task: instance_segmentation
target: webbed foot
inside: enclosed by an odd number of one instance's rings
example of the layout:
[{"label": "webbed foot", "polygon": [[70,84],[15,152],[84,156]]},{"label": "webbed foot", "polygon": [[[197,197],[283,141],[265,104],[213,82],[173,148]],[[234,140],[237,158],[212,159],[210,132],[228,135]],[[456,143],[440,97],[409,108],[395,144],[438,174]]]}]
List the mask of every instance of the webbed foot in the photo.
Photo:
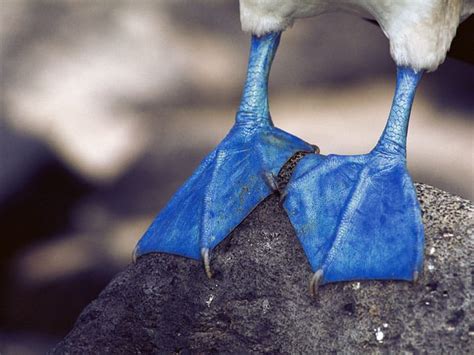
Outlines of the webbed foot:
[{"label": "webbed foot", "polygon": [[201,258],[201,250],[206,250],[206,255],[236,227],[254,208],[277,188],[276,181],[270,177],[277,175],[280,168],[297,151],[307,151],[312,148],[302,141],[274,127],[263,127],[249,135],[236,126],[221,143],[201,164],[191,177],[172,198],[168,204],[157,217],[137,246],[137,256],[157,251],[177,254],[197,259]]},{"label": "webbed foot", "polygon": [[367,155],[353,156],[341,156],[335,155],[323,156],[309,155],[303,158],[296,170],[287,188],[288,192],[284,206],[296,231],[314,271],[321,270],[320,284],[331,282],[367,279],[391,279],[412,280],[414,274],[421,269],[423,246],[423,227],[418,203],[413,185],[403,160],[388,157],[378,152],[374,152]]},{"label": "webbed foot", "polygon": [[236,116],[236,123],[221,143],[201,163],[193,174],[173,197],[153,222],[136,247],[135,255],[139,256],[151,252],[166,252],[196,259],[203,259],[206,273],[211,278],[210,252],[220,242],[265,198],[279,187],[275,177],[286,161],[298,151],[313,151],[312,146],[301,140],[273,126],[268,109],[267,84],[270,66],[280,38],[280,33],[273,33],[259,38],[253,36],[247,78],[239,111]]},{"label": "webbed foot", "polygon": [[399,68],[396,93],[387,125],[378,144],[370,154],[355,156],[329,155],[307,155],[298,164],[287,187],[284,206],[294,227],[315,274],[311,283],[311,292],[315,294],[315,285],[341,281],[372,279],[414,280],[421,270],[423,258],[423,228],[420,209],[413,184],[406,167],[405,150],[408,120],[416,86],[422,75],[408,68]]}]

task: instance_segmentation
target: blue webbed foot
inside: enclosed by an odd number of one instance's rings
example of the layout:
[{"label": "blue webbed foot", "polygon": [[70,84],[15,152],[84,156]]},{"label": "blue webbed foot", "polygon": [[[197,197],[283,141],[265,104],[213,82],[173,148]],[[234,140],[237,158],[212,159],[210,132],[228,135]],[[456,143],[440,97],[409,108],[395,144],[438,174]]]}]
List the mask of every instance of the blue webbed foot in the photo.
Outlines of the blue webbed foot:
[{"label": "blue webbed foot", "polygon": [[268,109],[267,84],[270,66],[280,38],[280,33],[273,33],[259,38],[253,36],[252,41],[247,79],[235,125],[221,143],[204,159],[196,170],[155,219],[138,244],[134,254],[138,256],[152,252],[166,252],[196,259],[203,259],[206,272],[211,277],[209,252],[220,242],[265,198],[278,188],[275,177],[286,161],[299,151],[312,151],[313,147],[305,142],[273,126]]},{"label": "blue webbed foot", "polygon": [[137,246],[137,256],[156,251],[171,253],[199,259],[203,253],[212,249],[221,241],[262,201],[277,187],[271,177],[277,175],[280,169],[293,154],[299,151],[309,151],[313,148],[299,139],[275,127],[262,127],[251,133],[245,129],[236,125],[214,151],[209,154],[156,218]]},{"label": "blue webbed foot", "polygon": [[318,272],[318,283],[367,279],[391,279],[412,280],[414,273],[420,271],[422,263],[423,241],[423,227],[418,203],[413,185],[405,166],[405,161],[375,151],[367,155],[353,156],[330,155],[326,156],[307,155],[298,165],[287,188],[288,192],[284,205],[310,262],[313,271]]},{"label": "blue webbed foot", "polygon": [[284,206],[294,227],[315,274],[311,280],[311,292],[315,292],[318,285],[332,282],[371,279],[414,280],[422,268],[423,252],[423,228],[420,210],[413,184],[406,167],[405,150],[408,121],[415,90],[421,75],[408,68],[399,68],[396,93],[387,125],[379,142],[370,154],[355,156],[331,155],[307,155],[298,164],[287,187]]}]

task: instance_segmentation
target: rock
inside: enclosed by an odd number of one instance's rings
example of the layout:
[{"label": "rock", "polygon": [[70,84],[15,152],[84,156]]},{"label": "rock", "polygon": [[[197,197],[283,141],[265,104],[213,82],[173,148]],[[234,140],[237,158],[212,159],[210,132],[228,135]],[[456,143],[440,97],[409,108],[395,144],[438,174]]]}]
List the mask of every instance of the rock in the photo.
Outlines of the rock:
[{"label": "rock", "polygon": [[472,292],[471,275],[473,215],[474,207],[470,202],[427,185],[417,184],[417,192],[422,206],[426,240],[424,271],[417,283],[378,281],[341,283],[322,286],[316,299],[309,295],[308,282],[312,273],[286,214],[280,206],[278,196],[271,196],[258,206],[213,253],[211,264],[215,275],[213,279],[207,279],[201,262],[166,254],[152,254],[142,257],[117,276],[95,300],[80,315],[72,331],[52,350],[52,354],[75,353],[186,353],[231,352],[324,353],[338,350],[347,353],[423,352],[434,353],[473,353],[474,321],[470,312]]}]

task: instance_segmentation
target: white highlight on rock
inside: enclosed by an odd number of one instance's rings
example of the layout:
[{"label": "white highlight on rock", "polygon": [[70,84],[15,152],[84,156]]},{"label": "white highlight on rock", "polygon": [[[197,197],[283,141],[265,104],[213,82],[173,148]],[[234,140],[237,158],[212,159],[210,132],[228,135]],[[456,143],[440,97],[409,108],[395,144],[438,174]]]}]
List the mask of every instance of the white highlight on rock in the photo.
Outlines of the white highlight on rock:
[{"label": "white highlight on rock", "polygon": [[210,295],[207,301],[206,302],[206,303],[209,308],[214,298],[214,295]]},{"label": "white highlight on rock", "polygon": [[354,282],[356,283],[352,283],[352,289],[355,290],[359,290],[361,285],[360,286],[360,282]]},{"label": "white highlight on rock", "polygon": [[376,340],[380,343],[382,343],[384,338],[384,334],[379,326],[377,329],[374,329],[375,333]]},{"label": "white highlight on rock", "polygon": [[262,304],[263,310],[264,315],[270,308],[270,305],[268,299],[264,299]]}]

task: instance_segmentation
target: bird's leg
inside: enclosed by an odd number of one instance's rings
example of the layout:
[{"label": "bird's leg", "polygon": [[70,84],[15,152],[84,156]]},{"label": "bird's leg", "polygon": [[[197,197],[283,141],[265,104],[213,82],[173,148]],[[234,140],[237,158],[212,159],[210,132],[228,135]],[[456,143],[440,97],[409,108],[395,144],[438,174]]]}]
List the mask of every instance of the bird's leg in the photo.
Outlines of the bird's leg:
[{"label": "bird's leg", "polygon": [[422,76],[423,72],[418,72],[408,67],[397,67],[397,81],[391,109],[387,123],[378,143],[372,153],[381,153],[406,158],[406,143],[411,109],[418,84]]},{"label": "bird's leg", "polygon": [[421,74],[409,68],[399,67],[397,71],[397,84],[392,106],[385,129],[377,145],[369,154],[353,156],[329,155],[306,155],[296,168],[287,187],[284,206],[295,229],[315,274],[311,282],[312,293],[316,292],[317,285],[331,282],[368,279],[389,279],[412,280],[417,277],[421,269],[423,256],[423,228],[419,206],[413,184],[406,167],[406,138],[410,113],[415,93]]},{"label": "bird's leg", "polygon": [[270,116],[268,102],[268,80],[271,64],[280,40],[280,33],[271,33],[262,37],[252,36],[247,76],[239,109],[236,115],[236,122],[226,137],[201,163],[194,173],[175,194],[153,222],[137,245],[135,252],[136,257],[151,252],[165,252],[203,260],[207,275],[212,276],[210,265],[211,250],[221,241],[264,199],[279,187],[275,178],[284,163],[299,151],[313,151],[313,147],[305,142],[275,127]]}]

